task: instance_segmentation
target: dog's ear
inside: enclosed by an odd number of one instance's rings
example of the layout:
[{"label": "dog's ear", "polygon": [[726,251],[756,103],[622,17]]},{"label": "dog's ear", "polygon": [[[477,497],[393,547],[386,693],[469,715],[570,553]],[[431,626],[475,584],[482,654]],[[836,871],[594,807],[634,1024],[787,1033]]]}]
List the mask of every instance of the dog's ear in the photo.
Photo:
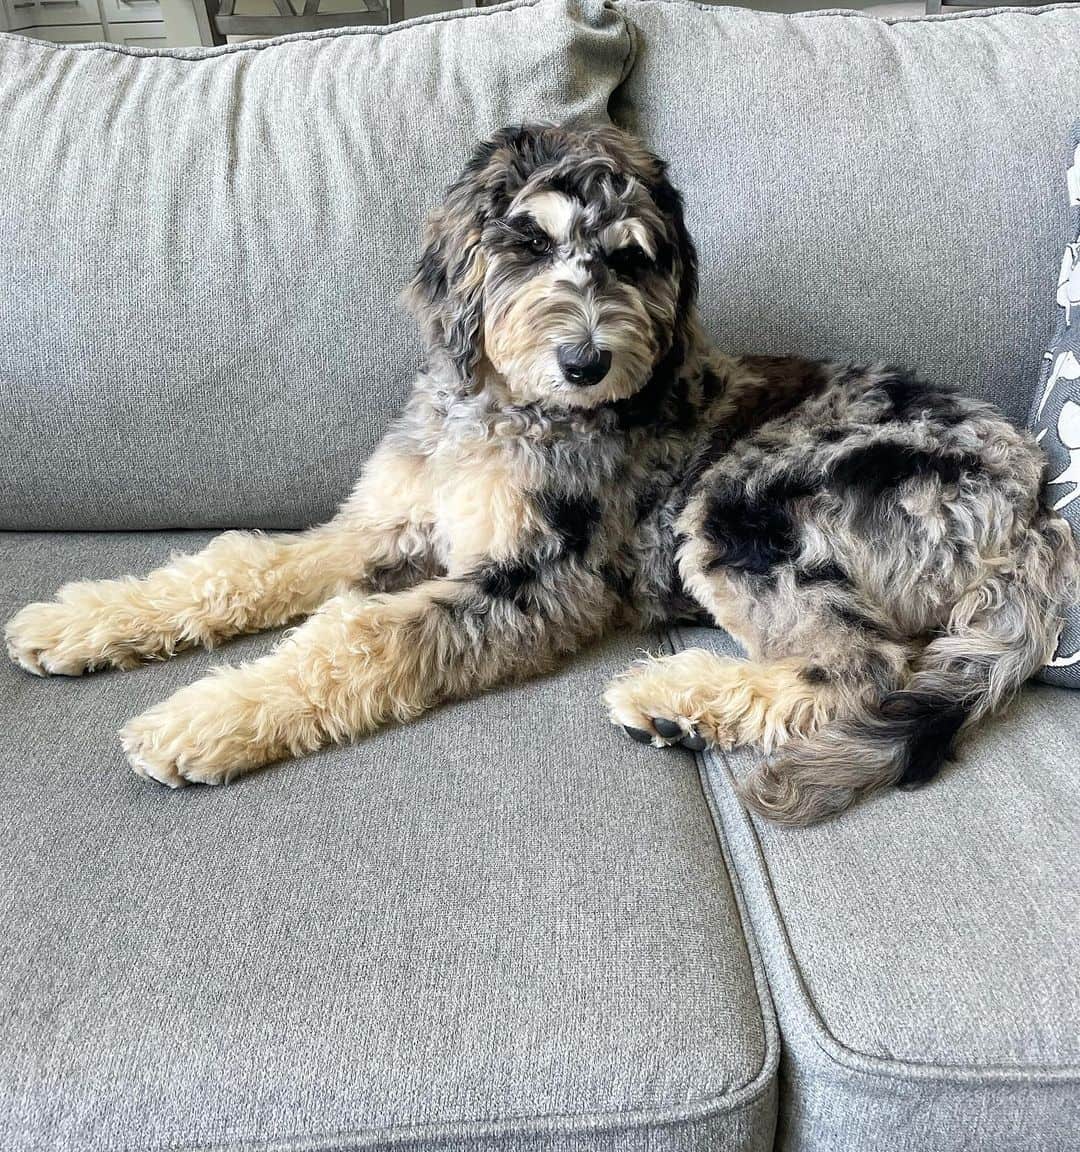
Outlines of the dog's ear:
[{"label": "dog's ear", "polygon": [[539,165],[557,157],[559,130],[547,125],[522,125],[505,129],[478,145],[458,180],[450,187],[442,204],[430,213],[425,223],[424,246],[406,294],[406,302],[418,322],[427,348],[445,351],[463,378],[468,378],[483,357],[483,293],[487,264],[483,243],[484,228],[491,222],[502,218],[516,194]]},{"label": "dog's ear", "polygon": [[645,187],[666,224],[666,243],[660,260],[667,262],[678,283],[678,308],[680,317],[688,317],[697,299],[698,287],[698,268],[697,253],[686,226],[682,196],[669,180],[667,163],[643,145],[637,137],[614,125],[600,125],[589,130],[585,135],[590,146],[600,148],[612,156],[622,171],[632,176]]},{"label": "dog's ear", "polygon": [[668,239],[672,247],[673,269],[678,278],[678,314],[680,318],[687,318],[696,302],[698,290],[698,263],[696,250],[685,223],[683,203],[681,195],[668,178],[666,162],[654,157],[655,166],[654,175],[647,185],[651,197],[667,222],[669,234]]}]

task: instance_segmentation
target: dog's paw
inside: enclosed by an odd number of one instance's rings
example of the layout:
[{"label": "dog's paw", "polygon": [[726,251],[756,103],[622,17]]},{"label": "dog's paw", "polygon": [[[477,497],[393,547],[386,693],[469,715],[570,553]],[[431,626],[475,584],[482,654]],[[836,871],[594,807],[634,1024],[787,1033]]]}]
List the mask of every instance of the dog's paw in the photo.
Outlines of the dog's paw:
[{"label": "dog's paw", "polygon": [[257,698],[245,691],[242,669],[226,669],[177,691],[173,696],[129,721],[119,734],[128,761],[136,773],[175,789],[188,783],[223,784],[281,757],[283,750],[260,729],[265,724],[264,709]]},{"label": "dog's paw", "polygon": [[175,733],[168,735],[168,720],[154,714],[161,711],[159,707],[134,718],[120,731],[120,739],[126,757],[132,769],[140,776],[157,781],[171,788],[182,787],[188,782],[181,769],[184,758],[184,750]]},{"label": "dog's paw", "polygon": [[101,653],[93,651],[87,640],[86,620],[80,618],[71,605],[55,601],[35,603],[26,606],[6,623],[5,636],[7,651],[11,659],[27,671],[39,676],[54,675],[78,676],[106,661]]},{"label": "dog's paw", "polygon": [[71,583],[60,590],[55,600],[27,605],[6,623],[5,638],[9,657],[25,669],[38,676],[53,675],[79,676],[86,672],[107,668],[133,669],[148,659],[170,654],[176,645],[167,634],[152,627],[124,600],[129,584],[119,581]]},{"label": "dog's paw", "polygon": [[718,730],[714,717],[698,698],[697,686],[675,656],[641,661],[609,684],[604,696],[611,722],[625,731],[633,740],[660,748],[679,746],[698,753],[710,745],[731,746],[734,741],[733,733]]}]

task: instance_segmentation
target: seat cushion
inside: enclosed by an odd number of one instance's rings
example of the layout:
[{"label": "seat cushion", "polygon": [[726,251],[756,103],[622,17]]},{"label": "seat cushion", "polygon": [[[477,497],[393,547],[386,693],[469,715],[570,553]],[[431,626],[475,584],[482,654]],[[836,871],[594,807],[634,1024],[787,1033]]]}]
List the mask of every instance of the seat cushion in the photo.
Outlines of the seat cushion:
[{"label": "seat cushion", "polygon": [[[647,640],[629,636],[584,657],[563,674],[441,710],[413,724],[218,788],[162,789],[128,772],[114,734],[125,719],[215,665],[264,651],[272,639],[259,637],[123,674],[39,681],[0,660],[0,1148],[7,1152],[136,1152],[141,1149],[594,1149],[662,1151],[771,1148],[777,1047],[771,1010],[693,761],[666,766],[610,728],[599,699],[603,684]],[[197,534],[0,535],[0,617],[71,578],[143,571],[207,539]]]},{"label": "seat cushion", "polygon": [[688,224],[700,250],[703,318],[728,350],[889,360],[995,401],[1018,423],[1026,418],[1053,317],[1034,305],[1053,289],[1067,230],[1067,208],[1059,193],[1061,145],[1077,112],[1075,62],[1080,49],[1080,8],[1075,5],[888,20],[848,11],[788,15],[656,0],[621,0],[620,7],[638,31],[635,65],[612,105],[613,115],[671,160],[673,179],[686,195]]},{"label": "seat cushion", "polygon": [[480,139],[510,122],[605,117],[608,97],[627,67],[632,44],[621,17],[600,0],[523,0],[491,10],[447,13],[386,28],[340,30],[224,47],[156,50],[110,46],[58,46],[0,33],[0,437],[6,458],[0,477],[0,528],[56,529],[305,525],[333,514],[403,397],[422,358],[414,327],[398,300],[419,252],[421,224]]},{"label": "seat cushion", "polygon": [[[706,764],[713,802],[729,845],[774,994],[784,1047],[778,1147],[784,1151],[876,1147],[886,1131],[890,1152],[948,1152],[975,1147],[1004,1152],[1070,1152],[1080,1124],[1080,892],[1075,876],[1080,839],[1080,693],[1031,684],[1011,712],[970,736],[956,764],[920,792],[885,791],[834,820],[808,829],[784,828],[748,816],[733,791],[733,780],[752,765],[755,752],[708,753]],[[722,633],[688,629],[675,634],[676,647],[700,644],[731,652],[736,648]]]}]

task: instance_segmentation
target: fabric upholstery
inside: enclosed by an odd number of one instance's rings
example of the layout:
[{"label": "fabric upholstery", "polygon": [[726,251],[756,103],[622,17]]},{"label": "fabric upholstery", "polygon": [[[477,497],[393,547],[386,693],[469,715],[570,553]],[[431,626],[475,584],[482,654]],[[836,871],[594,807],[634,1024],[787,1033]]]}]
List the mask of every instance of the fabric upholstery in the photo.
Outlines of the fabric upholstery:
[{"label": "fabric upholstery", "polygon": [[[1029,421],[1048,456],[1047,502],[1068,519],[1080,544],[1080,121],[1073,130],[1059,190],[1068,200],[1072,215],[1069,239],[1064,252],[1055,292],[1056,327],[1045,357]],[[1073,605],[1052,663],[1044,670],[1042,678],[1049,682],[1080,688],[1080,601]]]},{"label": "fabric upholstery", "polygon": [[[439,711],[414,724],[225,786],[172,792],[136,777],[126,768],[114,734],[124,720],[212,666],[263,651],[271,639],[262,637],[124,674],[39,681],[0,659],[0,1146],[6,1152],[129,1152],[166,1148],[351,1151],[355,1149],[705,1152],[717,1148],[766,1152],[772,1145],[777,1044],[768,995],[743,935],[740,910],[692,759],[666,765],[610,728],[600,702],[602,686],[648,639],[629,636],[582,658],[566,673]],[[142,571],[206,540],[198,534],[0,535],[0,619],[71,578]]]},{"label": "fabric upholstery", "polygon": [[[922,791],[882,793],[830,822],[808,829],[786,829],[749,817],[733,791],[733,780],[752,765],[754,753],[708,754],[704,763],[712,801],[735,865],[774,997],[783,1040],[778,1148],[785,1152],[818,1152],[886,1146],[893,1152],[941,1152],[982,1147],[1000,1152],[1067,1152],[1074,1147],[1080,1121],[1080,903],[1075,864],[1080,841],[1079,758],[1080,694],[1031,684],[1011,712],[972,735],[956,764]],[[738,651],[723,633],[687,629],[676,633],[676,647],[700,644],[729,652]]]},{"label": "fabric upholstery", "polygon": [[686,197],[689,226],[700,252],[703,315],[710,330],[729,350],[892,361],[993,400],[1019,423],[1026,418],[1041,356],[1052,329],[1052,317],[1034,305],[1057,270],[1066,233],[1066,208],[1059,194],[1061,145],[1077,112],[1075,62],[1080,46],[1080,8],[1074,5],[890,21],[848,11],[785,15],[653,0],[623,0],[619,6],[637,29],[635,67],[613,102],[612,115],[671,160],[672,177]]},{"label": "fabric upholstery", "polygon": [[599,0],[525,0],[499,8],[420,19],[387,29],[353,29],[215,49],[72,48],[0,34],[0,433],[6,459],[0,474],[0,527],[38,529],[304,525],[330,516],[409,387],[421,350],[398,298],[418,253],[421,222],[482,136],[520,119],[600,117],[629,60],[630,41],[621,17]]}]

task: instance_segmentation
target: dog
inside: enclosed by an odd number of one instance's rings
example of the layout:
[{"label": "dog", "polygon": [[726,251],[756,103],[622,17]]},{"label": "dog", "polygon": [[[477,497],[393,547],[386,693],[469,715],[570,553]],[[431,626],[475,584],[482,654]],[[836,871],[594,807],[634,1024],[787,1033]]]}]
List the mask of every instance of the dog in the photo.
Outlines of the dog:
[{"label": "dog", "polygon": [[143,578],[66,585],[53,602],[28,605],[5,628],[9,655],[31,673],[69,675],[136,664],[307,617],[269,655],[198,680],[129,722],[120,737],[134,771],[167,785],[222,783],[270,763],[411,719],[441,703],[552,669],[614,628],[650,629],[687,618],[723,627],[746,648],[745,661],[694,649],[638,662],[606,688],[609,719],[639,742],[692,749],[759,743],[767,755],[740,785],[747,804],[774,820],[806,824],[837,813],[874,788],[922,785],[937,773],[962,732],[1004,704],[1052,654],[1079,568],[1069,527],[1039,501],[1045,463],[1039,447],[990,406],[891,367],[724,354],[709,341],[696,314],[697,262],[680,199],[661,160],[616,127],[510,127],[481,144],[426,226],[423,249],[406,294],[427,353],[408,402],[367,463],[354,490],[331,522],[294,535],[230,532]]}]

